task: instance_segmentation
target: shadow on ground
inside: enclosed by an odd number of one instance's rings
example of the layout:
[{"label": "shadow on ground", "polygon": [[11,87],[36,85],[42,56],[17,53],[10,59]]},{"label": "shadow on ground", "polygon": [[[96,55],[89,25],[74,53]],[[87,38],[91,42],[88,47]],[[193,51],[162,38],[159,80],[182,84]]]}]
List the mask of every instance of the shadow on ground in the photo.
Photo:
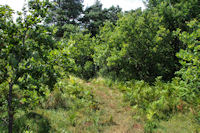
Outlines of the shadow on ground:
[{"label": "shadow on ground", "polygon": [[28,113],[24,115],[22,115],[22,116],[15,120],[14,131],[14,132],[18,132],[31,131],[35,133],[47,133],[51,130],[52,130],[49,122],[48,119],[41,115],[34,112],[29,112],[31,113]]}]

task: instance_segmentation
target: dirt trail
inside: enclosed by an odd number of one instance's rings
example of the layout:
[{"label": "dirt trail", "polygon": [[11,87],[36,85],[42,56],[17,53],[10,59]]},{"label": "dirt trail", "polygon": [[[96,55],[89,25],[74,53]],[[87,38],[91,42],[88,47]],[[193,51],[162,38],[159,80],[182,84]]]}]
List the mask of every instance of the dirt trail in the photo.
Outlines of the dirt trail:
[{"label": "dirt trail", "polygon": [[[132,117],[134,114],[130,106],[126,105],[123,101],[123,95],[119,90],[106,87],[102,85],[95,85],[93,91],[95,97],[100,104],[99,105],[99,110],[103,112],[102,113],[101,119],[102,125],[105,125],[105,127],[103,131],[101,132],[106,133],[141,133],[143,132],[143,128],[142,125],[138,124],[136,123],[138,122],[134,122]],[[89,85],[91,85],[90,82]]]}]

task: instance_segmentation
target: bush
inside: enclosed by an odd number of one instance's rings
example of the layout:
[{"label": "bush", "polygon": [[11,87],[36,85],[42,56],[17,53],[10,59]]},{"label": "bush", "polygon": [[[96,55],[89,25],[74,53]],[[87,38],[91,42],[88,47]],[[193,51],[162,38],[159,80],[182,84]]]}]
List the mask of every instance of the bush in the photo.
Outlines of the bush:
[{"label": "bush", "polygon": [[63,40],[63,43],[66,43],[66,48],[65,46],[67,57],[70,61],[68,65],[71,66],[68,70],[68,72],[75,74],[75,75],[85,79],[89,79],[93,77],[95,74],[95,67],[93,59],[94,50],[93,46],[94,47],[93,39],[91,37],[90,39],[90,34],[88,34],[84,35],[83,33],[79,33],[74,36],[70,36],[72,37],[68,40]]},{"label": "bush", "polygon": [[142,109],[144,114],[146,114],[146,118],[149,120],[158,119],[165,119],[169,117],[176,109],[176,107],[178,104],[180,100],[180,96],[179,98],[177,91],[178,91],[178,86],[177,86],[172,83],[164,83],[159,79],[161,78],[157,78],[155,84],[154,82],[154,86],[151,86],[147,83],[143,81],[136,81],[132,84],[129,83],[124,96],[127,101],[130,101],[130,103],[132,106],[136,106],[138,108]]},{"label": "bush", "polygon": [[180,59],[180,63],[182,64],[182,69],[176,73],[179,75],[180,75],[183,81],[183,85],[184,83],[187,88],[183,93],[185,93],[185,98],[184,100],[192,104],[194,104],[199,105],[200,103],[199,96],[200,98],[200,44],[199,40],[200,36],[200,22],[196,21],[198,20],[194,20],[189,23],[188,22],[189,29],[190,27],[190,32],[182,32],[182,34],[180,29],[177,30],[176,35],[178,35],[180,40],[187,46],[186,49],[182,49],[177,53],[177,57],[181,58]]},{"label": "bush", "polygon": [[56,85],[53,92],[49,94],[49,95],[46,102],[43,105],[44,108],[51,109],[56,109],[60,108],[69,109],[67,110],[74,108],[81,108],[86,106],[90,106],[94,101],[93,96],[91,92],[87,87],[87,89],[82,86],[76,80],[76,78],[72,77],[71,76],[68,80],[66,79],[61,79]]},{"label": "bush", "polygon": [[134,106],[137,110],[141,111],[139,115],[143,116],[144,115],[146,120],[145,129],[148,132],[152,132],[154,128],[156,128],[157,127],[160,120],[167,120],[177,113],[178,112],[184,113],[185,112],[192,112],[192,113],[198,122],[199,118],[199,112],[198,114],[199,106],[199,100],[198,98],[193,91],[189,87],[187,83],[180,78],[176,77],[177,78],[172,79],[172,81],[167,83],[162,82],[160,77],[158,77],[155,82],[154,85],[150,85],[147,83],[143,81],[126,82],[126,87],[123,87],[124,95],[124,99],[129,102],[130,102],[130,105]]},{"label": "bush", "polygon": [[97,37],[94,56],[94,60],[95,64],[99,67],[101,75],[105,77],[106,76],[113,79],[126,80],[133,80],[131,79],[143,80],[153,82],[157,76],[162,76],[166,79],[170,79],[174,72],[174,60],[172,54],[173,49],[170,44],[166,43],[169,38],[170,34],[169,30],[164,27],[161,22],[163,20],[158,15],[154,13],[145,11],[143,12],[139,9],[132,12],[126,14],[118,20],[116,26],[111,23],[107,22],[105,26],[100,29],[100,33]]}]

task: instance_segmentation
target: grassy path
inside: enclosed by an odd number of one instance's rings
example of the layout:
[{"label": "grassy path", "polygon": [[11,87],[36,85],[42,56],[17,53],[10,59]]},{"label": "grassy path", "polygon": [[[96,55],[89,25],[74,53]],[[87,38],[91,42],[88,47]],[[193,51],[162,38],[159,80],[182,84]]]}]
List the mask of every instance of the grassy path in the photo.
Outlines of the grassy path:
[{"label": "grassy path", "polygon": [[104,127],[102,132],[107,133],[139,133],[144,132],[143,130],[143,126],[139,124],[138,124],[134,121],[133,121],[132,117],[134,114],[131,109],[123,100],[123,95],[120,91],[116,89],[112,89],[101,84],[102,85],[97,84],[97,85],[91,83],[87,83],[87,85],[93,88],[93,93],[95,97],[95,98],[99,103],[98,109],[102,112],[100,117],[101,123]]},{"label": "grassy path", "polygon": [[[103,83],[99,84],[91,83],[87,83],[87,85],[93,88],[93,93],[96,100],[99,101],[99,110],[102,112],[100,116],[100,121],[103,126],[103,130],[99,132],[108,133],[144,133],[144,122],[137,122],[137,120],[133,118],[136,115],[134,111],[128,104],[123,101],[123,93],[118,90],[120,89],[118,89],[107,87]],[[198,124],[194,124],[194,118],[189,115],[191,114],[185,114],[177,113],[176,115],[167,121],[163,121],[161,120],[159,124],[160,124],[158,128],[153,131],[156,133],[186,133],[193,132],[200,133],[200,129]],[[145,120],[140,119],[143,121]]]},{"label": "grassy path", "polygon": [[[90,82],[85,81],[77,78],[72,78],[61,81],[68,84],[64,84],[60,87],[66,90],[61,93],[58,89],[52,92],[46,102],[43,103],[43,108],[40,106],[34,110],[27,112],[22,111],[16,114],[16,122],[17,128],[14,129],[18,132],[28,131],[36,133],[144,133],[145,118],[138,115],[138,110],[134,109],[127,104],[123,99],[123,94],[120,90],[113,87],[108,87],[109,82],[103,79],[95,79]],[[186,114],[178,113],[167,121],[160,120],[158,128],[154,129],[153,133],[188,133],[190,132],[199,133],[199,124],[194,122],[195,119],[190,114]],[[73,92],[82,92],[81,95],[76,94],[79,96],[85,95],[89,98],[78,98],[73,95],[69,95],[69,90],[77,90]],[[0,132],[6,131],[7,129],[0,126]],[[69,97],[73,97],[70,99]]]},{"label": "grassy path", "polygon": [[[100,78],[94,79],[90,82],[85,81],[78,78],[71,77],[68,79],[63,79],[61,84],[59,88],[55,88],[55,90],[50,93],[48,98],[39,106],[33,110],[27,111],[20,110],[16,113],[15,118],[15,123],[14,132],[19,132],[40,133],[144,133],[145,116],[137,115],[140,113],[138,109],[134,109],[127,104],[123,99],[123,93],[113,85],[112,87],[108,87],[109,81]],[[167,120],[160,120],[157,128],[153,129],[153,133],[200,133],[200,126],[198,122],[196,117],[191,113],[193,112],[186,113],[181,112],[176,114],[171,118]],[[6,132],[8,128],[0,125],[0,133]],[[63,88],[63,92],[59,91]]]}]

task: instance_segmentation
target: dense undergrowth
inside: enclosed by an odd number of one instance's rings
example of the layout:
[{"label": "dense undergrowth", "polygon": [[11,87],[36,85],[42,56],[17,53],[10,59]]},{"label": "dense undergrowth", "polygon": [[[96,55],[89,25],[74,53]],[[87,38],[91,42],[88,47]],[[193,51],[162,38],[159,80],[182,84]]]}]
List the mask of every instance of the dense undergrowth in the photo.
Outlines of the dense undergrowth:
[{"label": "dense undergrowth", "polygon": [[[71,77],[60,79],[58,83],[54,87],[52,92],[46,92],[46,96],[40,99],[39,103],[32,109],[25,111],[22,109],[18,110],[16,113],[14,128],[14,132],[43,132],[41,133],[48,132],[64,132],[73,131],[81,123],[87,123],[87,121],[94,121],[98,116],[95,111],[96,102],[91,91],[91,88],[84,87],[83,80],[76,78],[71,76]],[[0,121],[1,122],[0,131],[5,133],[8,129],[3,125],[5,125],[4,121]],[[79,127],[79,130],[84,130],[84,127]],[[96,131],[95,124],[92,128]]]},{"label": "dense undergrowth", "polygon": [[[144,126],[145,132],[158,132],[156,131],[165,132],[199,132],[200,128],[200,114],[199,109],[200,111],[199,101],[200,103],[198,96],[195,95],[195,93],[188,89],[188,85],[179,78],[174,78],[172,82],[167,83],[162,81],[161,77],[158,77],[155,82],[151,85],[144,81],[136,81],[138,80],[133,81],[121,82],[116,81],[114,82],[109,79],[95,79],[91,82],[98,84],[102,84],[112,88],[116,88],[120,90],[123,94],[123,98],[125,103],[129,103],[132,107],[135,112],[136,113],[132,116],[134,120],[145,122]],[[178,121],[179,125],[183,124],[183,129],[177,125],[177,127],[170,127],[171,123],[176,123]],[[187,125],[189,123],[192,125]],[[193,95],[193,97],[190,96]]]},{"label": "dense undergrowth", "polygon": [[[194,92],[192,92],[186,87],[187,85],[183,83],[180,79],[176,78],[170,83],[166,83],[162,82],[159,78],[155,81],[154,85],[148,85],[150,84],[143,82],[145,81],[137,81],[132,83],[128,83],[127,86],[124,91],[124,96],[125,100],[129,101],[132,106],[137,109],[138,109],[140,114],[145,116],[146,120],[146,130],[150,132],[154,128],[155,128],[160,125],[159,124],[161,120],[168,120],[175,115],[180,112],[184,114],[185,113],[191,113],[193,114],[193,118],[196,123],[199,123],[199,107],[200,109],[199,103],[199,99],[195,96]],[[193,96],[195,97],[191,97],[191,93]]]},{"label": "dense undergrowth", "polygon": [[[141,131],[150,132],[198,132],[200,128],[200,115],[198,103],[194,104],[184,101],[185,98],[192,101],[191,97],[187,97],[187,95],[183,95],[185,88],[186,90],[184,83],[181,88],[181,80],[177,78],[169,83],[165,83],[158,77],[154,84],[150,85],[144,81],[128,81],[126,82],[114,81],[110,79],[100,78],[93,78],[90,82],[82,80],[73,76],[69,76],[59,80],[52,92],[45,92],[47,93],[45,98],[40,99],[40,103],[33,109],[25,111],[21,109],[16,112],[15,119],[14,132],[22,132],[31,133],[36,132],[40,133],[49,132],[103,132],[108,128],[113,125],[113,118],[105,118],[105,112],[98,106],[102,106],[101,99],[106,97],[99,96],[94,92],[94,88],[100,91],[100,87],[104,89],[101,91],[108,91],[107,88],[118,91],[123,94],[123,100],[122,105],[131,105],[131,118],[135,121],[131,124],[140,123],[144,129]],[[6,132],[7,129],[4,125],[4,121],[1,121],[0,132]],[[113,104],[118,104],[116,100]],[[97,95],[100,99],[96,99]],[[111,116],[116,114],[110,114]],[[137,130],[133,128],[132,130]]]}]

